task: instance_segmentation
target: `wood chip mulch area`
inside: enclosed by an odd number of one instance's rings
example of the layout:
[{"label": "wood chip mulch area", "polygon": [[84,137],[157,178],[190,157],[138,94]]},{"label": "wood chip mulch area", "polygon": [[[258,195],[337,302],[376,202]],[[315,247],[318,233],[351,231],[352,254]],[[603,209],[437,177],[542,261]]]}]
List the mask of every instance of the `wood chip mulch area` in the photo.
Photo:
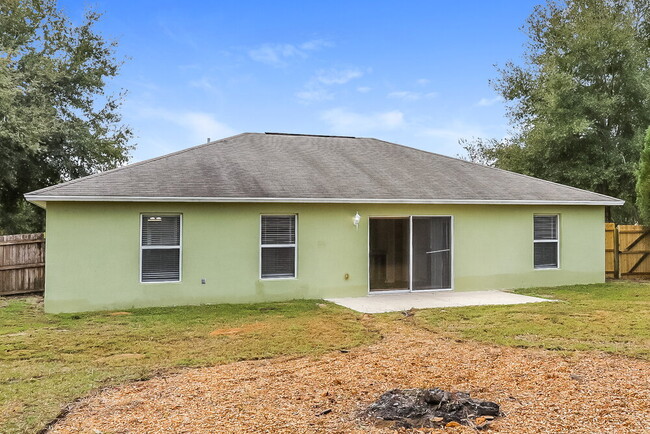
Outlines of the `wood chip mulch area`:
[{"label": "wood chip mulch area", "polygon": [[[53,433],[84,432],[138,433],[177,432],[182,433],[247,432],[395,432],[356,420],[358,413],[387,390],[398,388],[433,387],[470,392],[474,398],[498,402],[506,416],[495,421],[490,427],[492,431],[525,433],[550,432],[650,432],[650,362],[589,352],[565,356],[549,351],[499,347],[442,338],[405,324],[388,331],[379,343],[351,350],[347,353],[335,352],[316,358],[303,357],[241,362],[213,367],[187,370],[180,373],[108,389],[80,401],[67,416],[52,428]],[[455,432],[473,432],[470,427],[446,429]]]}]

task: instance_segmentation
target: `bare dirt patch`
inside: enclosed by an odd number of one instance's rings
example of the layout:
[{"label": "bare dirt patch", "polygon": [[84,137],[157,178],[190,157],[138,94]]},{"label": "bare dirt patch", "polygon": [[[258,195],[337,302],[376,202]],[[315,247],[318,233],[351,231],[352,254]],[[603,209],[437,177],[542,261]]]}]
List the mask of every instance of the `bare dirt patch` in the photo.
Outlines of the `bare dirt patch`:
[{"label": "bare dirt patch", "polygon": [[[66,418],[57,423],[51,431],[56,433],[101,431],[119,433],[166,432],[395,432],[357,419],[360,412],[387,390],[399,388],[439,388],[469,392],[474,397],[498,403],[506,416],[495,421],[490,427],[493,431],[527,433],[550,432],[648,432],[650,425],[650,362],[590,352],[577,352],[567,356],[549,351],[500,347],[440,338],[433,334],[405,324],[385,331],[385,339],[374,345],[343,352],[334,352],[318,358],[301,357],[242,362],[207,368],[194,369],[106,390],[79,402]],[[470,427],[456,427],[453,432],[474,432]]]},{"label": "bare dirt patch", "polygon": [[224,328],[215,330],[209,333],[211,336],[234,335],[236,334],[252,332],[266,328],[268,325],[261,323],[255,323],[249,324],[241,327],[231,328]]}]

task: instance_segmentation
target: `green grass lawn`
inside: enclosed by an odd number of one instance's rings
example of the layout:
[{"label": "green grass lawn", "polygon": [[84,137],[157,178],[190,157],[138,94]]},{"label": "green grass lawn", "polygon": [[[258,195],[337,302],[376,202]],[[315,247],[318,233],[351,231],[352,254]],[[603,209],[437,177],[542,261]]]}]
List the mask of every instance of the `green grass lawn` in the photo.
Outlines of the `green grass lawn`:
[{"label": "green grass lawn", "polygon": [[[108,312],[79,314],[45,315],[39,297],[0,299],[0,432],[36,432],[57,416],[63,406],[99,387],[113,385],[135,379],[149,378],[159,372],[171,371],[186,367],[205,366],[247,359],[257,359],[283,355],[316,355],[329,351],[369,343],[379,338],[377,333],[368,331],[359,320],[360,315],[334,305],[311,301],[241,305],[224,305],[143,309],[131,310],[129,315],[112,315]],[[245,326],[243,331],[231,330],[231,334],[210,335],[215,330]]]},{"label": "green grass lawn", "polygon": [[456,338],[471,339],[494,344],[522,347],[533,347],[560,351],[593,350],[634,357],[650,360],[650,283],[631,283],[614,282],[604,284],[567,286],[554,288],[521,289],[513,292],[521,294],[560,300],[554,303],[541,303],[507,306],[484,306],[416,311],[414,317],[415,324],[437,333]]},{"label": "green grass lawn", "polygon": [[[399,327],[399,333],[408,333],[414,326],[457,339],[471,339],[494,344],[565,351],[595,350],[650,360],[650,283],[608,283],[597,285],[584,285],[518,290],[517,293],[556,299],[560,302],[507,306],[490,306],[421,310],[405,320],[401,313],[377,315],[361,322],[361,315],[337,306],[312,300],[277,303],[139,309],[130,311],[130,315],[112,315],[108,312],[56,315],[44,315],[39,298],[0,298],[0,432],[36,432],[56,416],[62,407],[95,389],[178,369],[285,355],[317,355],[328,351],[372,343],[380,338],[376,328]],[[210,335],[214,331],[239,327],[230,334]]]}]

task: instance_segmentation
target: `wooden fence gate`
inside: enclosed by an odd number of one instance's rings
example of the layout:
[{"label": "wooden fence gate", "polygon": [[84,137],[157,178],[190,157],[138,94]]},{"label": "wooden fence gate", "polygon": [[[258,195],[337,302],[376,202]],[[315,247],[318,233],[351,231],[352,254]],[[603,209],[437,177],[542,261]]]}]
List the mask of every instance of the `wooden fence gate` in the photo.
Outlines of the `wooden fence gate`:
[{"label": "wooden fence gate", "polygon": [[632,225],[619,225],[617,226],[613,223],[606,223],[605,231],[606,239],[606,276],[612,278],[635,279],[646,279],[650,278],[650,226]]},{"label": "wooden fence gate", "polygon": [[45,241],[43,232],[33,234],[25,234],[0,236],[0,295],[18,294],[44,291]]}]

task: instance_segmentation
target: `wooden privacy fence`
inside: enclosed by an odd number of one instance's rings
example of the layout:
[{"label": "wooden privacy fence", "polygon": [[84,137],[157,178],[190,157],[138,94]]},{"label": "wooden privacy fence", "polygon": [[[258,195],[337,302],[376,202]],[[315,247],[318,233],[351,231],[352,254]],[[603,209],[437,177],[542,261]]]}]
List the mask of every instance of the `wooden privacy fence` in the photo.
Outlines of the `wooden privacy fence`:
[{"label": "wooden privacy fence", "polygon": [[646,279],[650,278],[650,226],[632,225],[619,225],[617,226],[613,223],[606,223],[605,231],[606,239],[606,276],[612,278],[635,279]]},{"label": "wooden privacy fence", "polygon": [[42,291],[44,290],[45,240],[43,232],[33,234],[25,234],[0,236],[0,295],[18,294]]}]

